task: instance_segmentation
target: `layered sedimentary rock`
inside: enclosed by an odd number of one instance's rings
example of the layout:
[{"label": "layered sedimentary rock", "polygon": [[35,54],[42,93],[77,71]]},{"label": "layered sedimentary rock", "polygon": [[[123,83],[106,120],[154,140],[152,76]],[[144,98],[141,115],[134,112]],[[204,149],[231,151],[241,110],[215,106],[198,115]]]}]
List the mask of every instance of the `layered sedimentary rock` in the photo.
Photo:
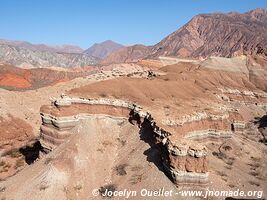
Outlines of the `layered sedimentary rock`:
[{"label": "layered sedimentary rock", "polygon": [[244,122],[240,121],[235,121],[232,125],[233,130],[236,131],[241,131],[245,129],[246,128],[246,124]]},{"label": "layered sedimentary rock", "polygon": [[208,130],[195,131],[189,132],[185,137],[185,138],[190,139],[195,139],[212,138],[230,138],[232,135],[232,131],[228,131],[212,129],[206,129]]},{"label": "layered sedimentary rock", "polygon": [[167,140],[165,144],[165,152],[163,155],[163,165],[167,172],[172,178],[175,184],[203,184],[207,183],[208,179],[207,154],[207,150],[204,146],[200,145],[194,145],[185,143],[181,143],[177,145],[172,144],[170,140]]},{"label": "layered sedimentary rock", "polygon": [[267,111],[267,94],[262,92],[251,91],[245,90],[241,90],[229,88],[220,88],[218,89],[222,92],[216,96],[221,100],[228,102],[236,102],[245,105],[254,105],[262,109]]},{"label": "layered sedimentary rock", "polygon": [[[140,108],[135,105],[131,103],[119,100],[101,99],[90,99],[76,98],[72,98],[62,95],[60,99],[54,100],[53,105],[47,106],[41,106],[41,116],[42,120],[41,131],[41,142],[44,147],[50,150],[54,149],[55,147],[64,142],[65,139],[71,135],[71,129],[75,127],[79,122],[79,120],[83,119],[91,115],[98,114],[109,116],[113,116],[125,118],[128,118],[129,114],[129,110],[135,109],[140,110]],[[140,112],[140,115],[144,116],[145,113]]]},{"label": "layered sedimentary rock", "polygon": [[171,57],[159,56],[159,59],[163,65],[164,66],[176,64],[180,62],[184,62],[185,64],[185,62],[194,63],[198,64],[200,61],[198,60],[188,59],[184,59]]},{"label": "layered sedimentary rock", "polygon": [[[189,123],[185,123],[177,129],[178,134],[174,134],[164,128],[158,126],[156,122],[150,113],[146,112],[139,106],[127,101],[115,99],[96,99],[69,97],[63,94],[60,99],[55,99],[50,106],[43,106],[41,109],[42,124],[41,129],[41,144],[49,150],[52,150],[65,141],[69,136],[73,134],[71,130],[78,124],[80,120],[84,119],[93,115],[102,115],[105,117],[119,117],[128,119],[130,123],[137,123],[141,130],[150,130],[142,134],[148,134],[152,133],[153,143],[160,150],[162,159],[162,164],[166,172],[172,179],[175,184],[205,184],[208,180],[208,176],[207,157],[208,153],[205,146],[195,142],[194,139],[217,138],[228,138],[232,136],[231,126],[230,121],[224,121],[226,117],[211,117],[212,121],[204,122],[201,130],[194,131],[194,123],[200,123],[205,117],[197,118]],[[211,127],[212,122],[215,124],[213,129],[203,129],[204,126]],[[179,133],[184,131],[184,135]]]}]

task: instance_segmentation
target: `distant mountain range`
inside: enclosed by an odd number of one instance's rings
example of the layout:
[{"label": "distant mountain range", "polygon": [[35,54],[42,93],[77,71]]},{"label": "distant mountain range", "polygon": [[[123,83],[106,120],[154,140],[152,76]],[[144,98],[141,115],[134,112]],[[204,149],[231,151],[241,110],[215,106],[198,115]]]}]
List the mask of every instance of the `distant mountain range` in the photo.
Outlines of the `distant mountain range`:
[{"label": "distant mountain range", "polygon": [[267,11],[263,9],[256,9],[242,14],[233,12],[225,14],[221,13],[207,14],[201,14],[194,17],[185,25],[165,38],[157,44],[153,46],[136,45],[120,49],[117,51],[110,54],[102,63],[108,63],[131,62],[146,58],[156,58],[159,56],[169,56],[188,57],[195,58],[213,56],[231,57],[236,55],[245,54],[260,54],[267,55]]},{"label": "distant mountain range", "polygon": [[74,53],[58,53],[49,51],[31,50],[27,48],[17,47],[9,45],[0,45],[0,63],[4,63],[11,64],[18,67],[25,68],[29,68],[52,67],[79,67],[83,66],[94,65],[98,63],[99,59],[88,55],[79,53],[80,54]]},{"label": "distant mountain range", "polygon": [[267,11],[263,9],[256,9],[242,14],[233,12],[227,13],[200,14],[194,17],[186,24],[176,31],[171,34],[155,45],[151,46],[145,46],[140,44],[126,47],[110,40],[105,41],[101,43],[97,43],[85,50],[77,46],[69,45],[54,46],[43,44],[33,44],[23,41],[0,40],[0,62],[8,63],[20,67],[78,67],[99,64],[117,63],[126,62],[134,62],[143,59],[151,58],[154,59],[160,56],[170,56],[186,58],[205,58],[211,56],[215,56],[230,57],[245,54],[259,54],[267,56]]},{"label": "distant mountain range", "polygon": [[12,46],[17,47],[28,49],[34,51],[47,51],[55,53],[82,53],[84,50],[78,46],[72,45],[58,45],[54,46],[43,44],[34,44],[24,41],[17,41],[0,39],[0,44],[4,45],[8,45]]},{"label": "distant mountain range", "polygon": [[113,51],[117,50],[123,46],[112,41],[108,40],[102,43],[96,44],[84,51],[83,49],[77,46],[69,45],[54,46],[43,44],[32,44],[28,42],[22,41],[18,41],[6,40],[0,39],[0,63],[6,63],[25,68],[51,67],[80,67],[97,64],[103,58]]},{"label": "distant mountain range", "polygon": [[85,49],[84,53],[89,55],[92,56],[97,57],[102,59],[109,55],[111,53],[125,46],[122,45],[117,43],[110,40],[108,40],[101,43],[96,43],[92,46],[86,50]]}]

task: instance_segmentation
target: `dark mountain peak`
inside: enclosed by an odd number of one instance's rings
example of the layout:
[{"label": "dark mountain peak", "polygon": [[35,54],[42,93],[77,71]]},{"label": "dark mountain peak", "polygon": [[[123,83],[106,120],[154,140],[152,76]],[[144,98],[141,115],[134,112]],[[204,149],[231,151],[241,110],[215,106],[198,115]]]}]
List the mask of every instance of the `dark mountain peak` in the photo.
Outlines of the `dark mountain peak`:
[{"label": "dark mountain peak", "polygon": [[124,46],[115,42],[111,40],[107,40],[105,41],[100,43],[96,43],[86,50],[85,49],[84,53],[89,55],[92,56],[100,58],[104,58],[111,53],[115,51],[116,51]]}]

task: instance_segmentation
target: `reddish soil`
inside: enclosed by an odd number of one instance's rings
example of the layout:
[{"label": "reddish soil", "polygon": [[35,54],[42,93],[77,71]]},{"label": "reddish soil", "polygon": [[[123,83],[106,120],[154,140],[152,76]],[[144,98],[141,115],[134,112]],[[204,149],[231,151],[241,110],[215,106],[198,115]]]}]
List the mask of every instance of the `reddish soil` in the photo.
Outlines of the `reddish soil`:
[{"label": "reddish soil", "polygon": [[6,64],[2,64],[0,68],[0,87],[11,90],[30,89],[36,89],[42,87],[54,85],[58,83],[65,82],[73,79],[79,77],[84,77],[94,72],[94,69],[91,67],[80,69],[76,69],[73,71],[62,71],[44,68],[28,69],[24,69],[18,68],[14,66]]},{"label": "reddish soil", "polygon": [[15,74],[3,74],[5,75],[0,75],[0,84],[1,86],[5,86],[19,88],[28,88],[32,86],[30,82],[26,79],[23,77],[19,76]]}]

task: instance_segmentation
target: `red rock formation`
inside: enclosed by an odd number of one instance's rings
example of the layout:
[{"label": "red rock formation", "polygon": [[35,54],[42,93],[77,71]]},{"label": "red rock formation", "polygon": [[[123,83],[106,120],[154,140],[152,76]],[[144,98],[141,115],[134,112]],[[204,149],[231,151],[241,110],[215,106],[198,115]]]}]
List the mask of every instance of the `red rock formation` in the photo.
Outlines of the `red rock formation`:
[{"label": "red rock formation", "polygon": [[230,57],[242,54],[261,54],[266,56],[267,38],[265,33],[267,32],[267,11],[263,9],[257,9],[243,14],[235,13],[229,13],[225,14],[221,13],[207,14],[201,14],[196,16],[190,21],[182,27],[165,38],[156,45],[146,47],[137,45],[124,48],[111,54],[103,61],[104,63],[121,62],[134,62],[139,59],[148,58],[156,58],[162,56],[195,57],[193,58],[215,56]]}]

